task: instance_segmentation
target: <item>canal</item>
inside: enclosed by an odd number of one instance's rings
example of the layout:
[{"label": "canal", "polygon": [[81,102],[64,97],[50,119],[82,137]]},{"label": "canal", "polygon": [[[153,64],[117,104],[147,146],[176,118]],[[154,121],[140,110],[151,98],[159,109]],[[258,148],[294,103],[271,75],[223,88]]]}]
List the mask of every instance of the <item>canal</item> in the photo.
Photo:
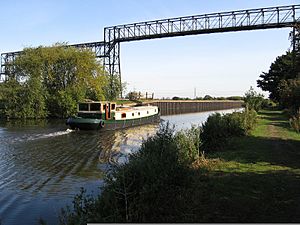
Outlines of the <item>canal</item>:
[{"label": "canal", "polygon": [[[67,129],[62,120],[53,121],[29,121],[22,123],[17,121],[5,122],[0,122],[0,225],[29,224],[38,224],[39,219],[43,218],[48,224],[57,224],[60,211],[66,204],[70,205],[75,194],[79,193],[80,188],[84,187],[88,193],[95,195],[99,193],[106,172],[109,168],[110,163],[115,162],[120,163],[124,162],[129,154],[138,150],[142,140],[155,133],[160,124],[153,124],[105,133],[82,131],[72,131]],[[213,111],[205,112],[166,116],[161,117],[162,121],[168,121],[178,130],[202,124]],[[237,109],[217,111],[221,113],[230,113]]]}]

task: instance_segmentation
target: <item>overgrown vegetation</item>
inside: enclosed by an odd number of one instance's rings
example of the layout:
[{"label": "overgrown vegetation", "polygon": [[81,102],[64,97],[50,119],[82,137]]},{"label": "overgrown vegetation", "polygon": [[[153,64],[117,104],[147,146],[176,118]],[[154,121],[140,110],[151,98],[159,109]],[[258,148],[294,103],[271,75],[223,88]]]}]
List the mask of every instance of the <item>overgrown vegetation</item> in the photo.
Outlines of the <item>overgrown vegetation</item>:
[{"label": "overgrown vegetation", "polygon": [[231,114],[222,115],[218,113],[211,115],[207,120],[201,127],[200,139],[202,143],[202,149],[205,151],[211,151],[220,150],[227,142],[229,138],[233,137],[244,136],[248,134],[254,128],[256,121],[256,111],[252,109],[250,111],[247,107],[243,112],[235,112]]},{"label": "overgrown vegetation", "polygon": [[262,90],[270,92],[270,99],[274,101],[279,103],[281,107],[289,110],[291,115],[290,117],[291,125],[296,131],[300,127],[299,120],[297,120],[297,116],[300,112],[300,81],[299,76],[300,62],[300,58],[295,53],[295,58],[293,58],[293,52],[287,52],[281,56],[277,57],[275,61],[272,63],[268,72],[264,72],[260,75],[260,79],[257,81],[258,87],[262,88]]},{"label": "overgrown vegetation", "polygon": [[263,105],[265,100],[262,94],[257,93],[253,88],[254,87],[250,87],[250,89],[246,92],[244,97],[244,101],[246,105],[249,110],[255,110],[257,112],[261,109]]},{"label": "overgrown vegetation", "polygon": [[118,86],[119,82],[118,78],[112,78],[115,79],[113,87],[110,85],[108,78],[99,62],[96,60],[95,55],[91,51],[70,47],[66,47],[62,44],[57,44],[51,47],[26,48],[18,58],[12,63],[6,65],[8,80],[1,84],[0,95],[1,104],[5,106],[1,114],[8,118],[21,118],[23,119],[30,118],[60,117],[64,118],[75,113],[77,102],[86,98],[94,100],[102,100],[116,97],[114,93],[119,90]]},{"label": "overgrown vegetation", "polygon": [[289,120],[290,124],[290,125],[298,134],[300,131],[300,111],[296,112],[298,113],[294,113]]},{"label": "overgrown vegetation", "polygon": [[[106,185],[100,197],[94,199],[83,197],[82,193],[75,198],[73,211],[68,210],[63,212],[61,219],[62,224],[84,224],[88,222],[153,222],[158,221],[163,222],[172,221],[176,221],[181,213],[178,208],[169,206],[181,205],[185,200],[178,194],[183,187],[189,185],[189,180],[187,162],[191,160],[188,155],[184,155],[184,160],[182,160],[182,151],[181,147],[186,146],[187,142],[180,136],[174,134],[173,130],[166,126],[162,126],[155,136],[148,138],[142,145],[140,151],[131,155],[128,162],[123,165],[115,166],[112,171],[106,179]],[[197,135],[197,129],[193,129],[188,137],[184,137],[190,140],[194,140],[193,137]],[[188,148],[192,145],[197,146],[198,144],[196,139],[196,143],[188,143]]]}]

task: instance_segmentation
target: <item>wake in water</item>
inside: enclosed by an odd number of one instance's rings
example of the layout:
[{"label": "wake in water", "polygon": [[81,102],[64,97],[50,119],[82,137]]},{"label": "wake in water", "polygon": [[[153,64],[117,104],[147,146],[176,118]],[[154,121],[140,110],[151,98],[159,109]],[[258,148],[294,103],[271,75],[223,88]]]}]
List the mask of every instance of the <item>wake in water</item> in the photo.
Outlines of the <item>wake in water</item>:
[{"label": "wake in water", "polygon": [[32,137],[30,137],[26,140],[34,140],[46,138],[55,137],[63,135],[68,134],[74,131],[75,130],[68,129],[64,131],[59,131],[47,134],[38,134]]},{"label": "wake in water", "polygon": [[27,141],[32,141],[36,140],[50,138],[65,135],[70,133],[74,131],[75,130],[68,129],[63,131],[58,131],[46,134],[45,133],[39,134],[24,134],[10,139],[5,139],[5,142],[10,143],[15,143]]}]

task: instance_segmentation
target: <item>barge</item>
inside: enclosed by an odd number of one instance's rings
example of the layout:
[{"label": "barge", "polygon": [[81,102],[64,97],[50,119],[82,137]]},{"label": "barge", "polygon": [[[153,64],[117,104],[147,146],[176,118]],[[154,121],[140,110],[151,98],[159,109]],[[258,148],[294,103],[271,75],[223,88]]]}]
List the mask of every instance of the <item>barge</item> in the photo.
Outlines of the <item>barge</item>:
[{"label": "barge", "polygon": [[156,106],[136,106],[132,107],[128,106],[119,106],[114,102],[99,102],[91,101],[89,102],[84,102],[78,103],[77,112],[77,116],[74,116],[67,119],[66,123],[71,129],[86,130],[113,130],[141,125],[151,123],[159,122],[160,118],[159,108]]}]

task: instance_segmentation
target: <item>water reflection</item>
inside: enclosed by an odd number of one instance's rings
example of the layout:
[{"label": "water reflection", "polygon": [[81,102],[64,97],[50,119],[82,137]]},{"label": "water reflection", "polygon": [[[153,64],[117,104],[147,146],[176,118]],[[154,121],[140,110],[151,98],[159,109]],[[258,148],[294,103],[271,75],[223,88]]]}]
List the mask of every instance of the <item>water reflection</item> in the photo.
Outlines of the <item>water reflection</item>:
[{"label": "water reflection", "polygon": [[[68,130],[63,121],[43,121],[29,121],[22,123],[18,121],[0,122],[0,221],[4,224],[20,224],[20,220],[24,224],[34,224],[41,217],[47,220],[49,225],[57,223],[57,218],[60,208],[71,202],[74,196],[79,191],[80,187],[84,187],[89,191],[99,193],[98,187],[103,185],[103,178],[111,163],[124,163],[130,154],[138,150],[143,140],[152,135],[157,131],[159,124],[153,124],[121,130],[106,132],[84,131],[74,131]],[[175,125],[176,130],[189,127],[193,124],[200,125],[211,113],[198,113],[173,116],[163,116],[162,119]]]}]

